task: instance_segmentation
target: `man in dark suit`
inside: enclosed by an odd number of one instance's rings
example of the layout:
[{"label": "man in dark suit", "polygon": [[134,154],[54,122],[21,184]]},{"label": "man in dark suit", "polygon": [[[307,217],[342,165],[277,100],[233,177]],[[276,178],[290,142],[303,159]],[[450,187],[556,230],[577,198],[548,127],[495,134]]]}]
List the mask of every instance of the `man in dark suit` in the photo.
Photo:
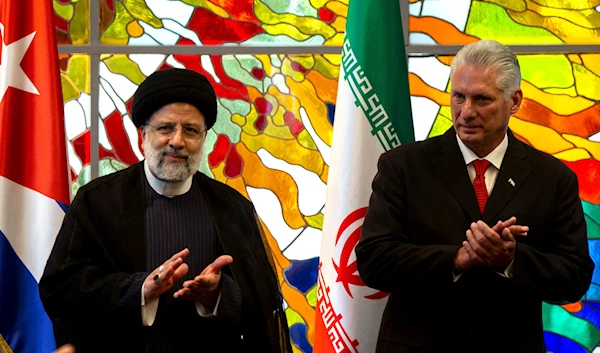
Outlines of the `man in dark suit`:
[{"label": "man in dark suit", "polygon": [[453,60],[451,72],[451,104],[453,127],[442,136],[401,146],[381,155],[369,207],[356,253],[359,273],[367,286],[391,293],[382,320],[377,346],[377,353],[430,352],[480,352],[545,353],[542,322],[542,301],[561,304],[578,301],[589,287],[594,266],[588,252],[586,230],[576,175],[558,160],[519,141],[508,128],[509,117],[519,109],[522,98],[520,70],[516,56],[507,48],[494,41],[482,41],[463,47]]},{"label": "man in dark suit", "polygon": [[198,73],[187,70],[172,69],[155,72],[142,83],[134,95],[132,107],[132,120],[141,131],[146,159],[119,172],[94,180],[80,189],[67,213],[39,285],[42,302],[53,323],[57,345],[71,343],[78,353],[95,352],[230,352],[257,351],[269,353],[291,353],[288,327],[273,259],[251,202],[233,189],[198,172],[207,130],[214,125],[217,115],[216,95],[209,81]]}]

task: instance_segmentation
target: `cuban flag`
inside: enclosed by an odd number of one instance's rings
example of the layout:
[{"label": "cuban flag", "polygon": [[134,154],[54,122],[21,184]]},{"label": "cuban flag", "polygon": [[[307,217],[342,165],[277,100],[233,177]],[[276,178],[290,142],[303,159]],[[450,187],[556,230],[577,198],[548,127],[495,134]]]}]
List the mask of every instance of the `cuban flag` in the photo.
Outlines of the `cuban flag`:
[{"label": "cuban flag", "polygon": [[56,348],[51,322],[45,312],[38,294],[38,284],[70,201],[70,186],[63,112],[63,106],[53,14],[52,0],[0,0],[0,255],[0,352],[31,353],[50,353]]}]

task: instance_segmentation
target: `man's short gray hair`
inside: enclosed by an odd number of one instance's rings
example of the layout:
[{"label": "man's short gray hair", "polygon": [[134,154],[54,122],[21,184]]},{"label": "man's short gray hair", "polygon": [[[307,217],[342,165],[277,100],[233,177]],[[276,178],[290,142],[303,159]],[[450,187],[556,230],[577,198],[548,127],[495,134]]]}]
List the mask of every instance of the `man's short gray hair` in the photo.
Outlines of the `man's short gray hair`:
[{"label": "man's short gray hair", "polygon": [[506,102],[520,88],[521,78],[520,67],[515,54],[507,47],[493,40],[482,40],[465,46],[459,50],[451,64],[451,79],[456,69],[463,64],[467,64],[484,68],[492,68],[498,70],[498,76],[496,84],[498,88],[504,92]]}]

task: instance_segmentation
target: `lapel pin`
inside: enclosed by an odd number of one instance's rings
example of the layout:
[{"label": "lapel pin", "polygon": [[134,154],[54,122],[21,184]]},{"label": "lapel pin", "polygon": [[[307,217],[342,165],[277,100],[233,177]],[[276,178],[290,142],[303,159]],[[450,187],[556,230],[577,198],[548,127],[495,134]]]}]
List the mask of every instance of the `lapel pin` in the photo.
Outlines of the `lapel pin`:
[{"label": "lapel pin", "polygon": [[514,187],[515,186],[515,182],[511,179],[513,178],[509,178],[508,181],[511,185],[512,186]]}]

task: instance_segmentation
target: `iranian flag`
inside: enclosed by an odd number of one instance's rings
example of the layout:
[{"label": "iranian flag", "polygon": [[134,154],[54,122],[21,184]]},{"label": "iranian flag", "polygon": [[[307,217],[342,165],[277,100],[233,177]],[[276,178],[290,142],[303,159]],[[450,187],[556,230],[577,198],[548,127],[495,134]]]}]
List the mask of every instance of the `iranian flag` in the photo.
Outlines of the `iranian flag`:
[{"label": "iranian flag", "polygon": [[314,351],[320,353],[349,352],[374,353],[381,317],[389,294],[366,287],[358,273],[354,249],[359,240],[372,189],[371,183],[376,173],[378,157],[384,152],[414,139],[410,102],[407,67],[403,36],[399,1],[350,0],[346,34],[344,39],[335,118],[320,262],[319,266]]}]

